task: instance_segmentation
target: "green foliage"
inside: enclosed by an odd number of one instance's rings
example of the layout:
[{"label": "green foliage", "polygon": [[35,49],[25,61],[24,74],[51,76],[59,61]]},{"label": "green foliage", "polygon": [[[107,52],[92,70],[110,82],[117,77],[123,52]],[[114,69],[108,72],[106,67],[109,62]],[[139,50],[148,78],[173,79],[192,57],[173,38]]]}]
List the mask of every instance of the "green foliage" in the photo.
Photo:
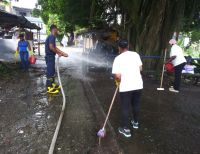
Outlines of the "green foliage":
[{"label": "green foliage", "polygon": [[194,58],[200,58],[200,49],[199,51],[200,47],[200,46],[199,42],[198,44],[195,44],[197,43],[193,44],[188,48],[184,50],[185,54],[188,55],[189,55]]},{"label": "green foliage", "polygon": [[8,5],[9,4],[9,0],[1,0],[0,3],[2,3],[4,5]]},{"label": "green foliage", "polygon": [[42,13],[41,15],[45,23],[51,22],[49,18],[50,18],[49,14],[51,14],[56,15],[57,25],[63,27],[64,24],[64,26],[66,31],[70,31],[74,29],[75,25],[84,26],[88,26],[89,21],[89,17],[90,9],[88,9],[88,5],[89,7],[90,5],[91,0],[85,0],[80,2],[80,0],[39,0],[38,3],[38,4],[42,6]]},{"label": "green foliage", "polygon": [[[133,47],[136,51],[140,51],[147,55],[159,55],[161,50],[168,45],[168,41],[171,37],[174,31],[187,33],[191,33],[191,40],[196,43],[200,37],[198,27],[200,27],[199,15],[200,5],[200,0],[175,0],[177,1],[170,0],[166,1],[158,0],[151,0],[147,1],[143,0],[38,0],[38,4],[42,6],[41,16],[46,24],[49,26],[50,24],[55,23],[59,28],[62,35],[67,32],[74,30],[78,30],[84,28],[100,28],[104,29],[111,26],[111,25],[119,30],[122,37],[128,38]],[[122,24],[118,26],[117,21],[117,15],[121,15],[122,19]]]},{"label": "green foliage", "polygon": [[41,11],[40,10],[35,8],[34,10],[33,8],[32,15],[32,16],[36,17],[40,17],[41,13]]},{"label": "green foliage", "polygon": [[[59,34],[58,37],[57,37],[60,42],[64,34],[65,30],[65,25],[62,21],[61,23],[57,14],[49,14],[48,20],[49,19],[47,23],[47,27],[50,27],[52,24],[58,25],[57,26],[59,30]],[[50,34],[50,30],[47,28],[47,33]]]},{"label": "green foliage", "polygon": [[200,29],[194,29],[193,31],[192,29],[191,36],[191,41],[194,42],[199,42],[200,40]]},{"label": "green foliage", "polygon": [[[59,21],[58,25],[59,24],[65,25],[65,31],[68,32],[74,30],[77,26],[82,28],[87,27],[99,27],[97,26],[103,27],[104,25],[108,25],[110,22],[115,20],[116,18],[116,14],[117,10],[115,10],[115,0],[112,2],[108,0],[38,0],[38,4],[42,6],[42,9],[41,16],[46,24],[49,22],[49,14],[53,14],[57,15]],[[105,11],[109,9],[109,12]]]}]

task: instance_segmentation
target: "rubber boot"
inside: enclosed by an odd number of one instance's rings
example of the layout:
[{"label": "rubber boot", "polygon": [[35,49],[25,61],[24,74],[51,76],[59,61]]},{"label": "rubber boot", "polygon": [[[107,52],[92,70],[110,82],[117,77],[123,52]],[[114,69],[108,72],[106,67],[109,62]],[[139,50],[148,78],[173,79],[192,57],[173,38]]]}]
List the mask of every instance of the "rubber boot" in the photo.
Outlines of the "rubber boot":
[{"label": "rubber boot", "polygon": [[53,83],[52,86],[54,89],[59,90],[61,89],[60,85],[55,85],[57,84]]},{"label": "rubber boot", "polygon": [[55,89],[52,87],[47,87],[47,93],[52,94],[58,94],[59,92],[59,90]]}]

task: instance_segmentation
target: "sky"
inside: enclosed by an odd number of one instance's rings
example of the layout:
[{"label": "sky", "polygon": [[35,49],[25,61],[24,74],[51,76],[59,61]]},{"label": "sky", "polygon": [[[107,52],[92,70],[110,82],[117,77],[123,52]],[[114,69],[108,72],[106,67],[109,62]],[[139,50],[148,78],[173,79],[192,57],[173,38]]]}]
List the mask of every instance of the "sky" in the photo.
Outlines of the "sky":
[{"label": "sky", "polygon": [[37,0],[19,0],[19,2],[14,2],[13,0],[12,5],[15,6],[25,8],[31,8],[31,9],[35,8],[35,4],[37,3]]}]

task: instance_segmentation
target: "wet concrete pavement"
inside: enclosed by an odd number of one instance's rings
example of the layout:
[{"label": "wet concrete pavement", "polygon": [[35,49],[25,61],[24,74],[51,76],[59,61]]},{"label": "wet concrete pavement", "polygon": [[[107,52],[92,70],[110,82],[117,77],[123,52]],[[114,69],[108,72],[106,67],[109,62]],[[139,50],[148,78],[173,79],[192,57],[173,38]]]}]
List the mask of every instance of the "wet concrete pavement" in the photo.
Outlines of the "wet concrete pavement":
[{"label": "wet concrete pavement", "polygon": [[[159,83],[152,79],[145,78],[145,88],[143,92],[140,124],[140,129],[132,132],[134,136],[128,140],[117,133],[117,129],[121,122],[121,114],[118,96],[113,108],[107,128],[107,133],[106,138],[102,140],[102,145],[98,147],[98,139],[95,134],[101,127],[114,92],[115,86],[111,74],[100,69],[88,72],[85,68],[85,62],[82,58],[81,49],[72,48],[68,49],[70,52],[70,59],[61,58],[61,74],[64,87],[67,97],[67,104],[63,121],[56,145],[55,153],[60,154],[104,153],[147,154],[175,154],[196,154],[200,153],[200,144],[199,140],[200,134],[200,116],[199,87],[184,85],[181,94],[173,94],[166,91],[155,91]],[[45,67],[44,58],[40,58],[36,66],[30,70],[30,73],[24,74],[17,69],[15,75],[10,77],[1,79],[0,84],[0,114],[1,118],[0,125],[0,153],[4,154],[41,154],[48,153],[48,150],[60,112],[62,103],[62,99],[61,95],[52,97],[45,94]]]},{"label": "wet concrete pavement", "polygon": [[58,118],[57,112],[59,112],[60,104],[57,97],[52,98],[56,100],[51,101],[50,98],[47,98],[44,89],[44,83],[45,79],[43,76],[43,72],[42,68],[41,70],[31,70],[31,73],[25,74],[19,71],[15,73],[13,77],[9,77],[6,79],[1,79],[0,85],[1,89],[0,104],[0,117],[1,115],[0,128],[0,154],[26,154],[28,153],[33,154],[41,154],[45,153],[48,149],[49,142],[54,131],[55,126]]}]

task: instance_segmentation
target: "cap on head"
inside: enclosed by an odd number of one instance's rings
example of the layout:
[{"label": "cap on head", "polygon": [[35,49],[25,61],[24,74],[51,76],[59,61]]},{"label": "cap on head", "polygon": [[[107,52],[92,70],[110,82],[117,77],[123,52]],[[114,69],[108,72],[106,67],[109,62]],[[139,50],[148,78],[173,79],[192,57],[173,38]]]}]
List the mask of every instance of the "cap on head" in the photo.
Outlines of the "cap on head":
[{"label": "cap on head", "polygon": [[177,43],[175,39],[171,39],[169,42],[170,45],[173,45]]},{"label": "cap on head", "polygon": [[57,26],[53,24],[50,26],[50,31],[54,30],[52,29],[57,29]]},{"label": "cap on head", "polygon": [[127,39],[121,39],[118,41],[118,45],[119,47],[125,49],[123,48],[128,48],[128,46],[129,44]]}]

